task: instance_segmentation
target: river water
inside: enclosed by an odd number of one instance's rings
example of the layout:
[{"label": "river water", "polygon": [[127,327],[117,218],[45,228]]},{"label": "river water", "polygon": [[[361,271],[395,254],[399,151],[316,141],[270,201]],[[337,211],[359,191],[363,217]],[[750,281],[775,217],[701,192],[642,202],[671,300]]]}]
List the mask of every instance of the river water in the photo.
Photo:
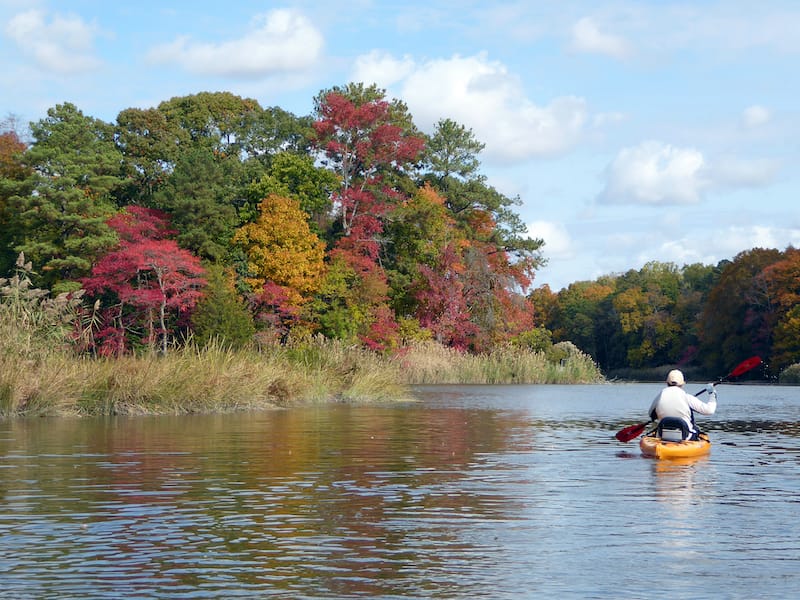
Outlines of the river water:
[{"label": "river water", "polygon": [[537,598],[551,595],[562,598],[784,598],[797,596],[800,586],[800,387],[720,385],[718,413],[699,421],[715,442],[710,456],[683,463],[642,458],[636,441],[624,445],[613,438],[619,428],[642,421],[658,384],[609,384],[581,386],[433,386],[416,388],[418,402],[375,406],[333,405],[242,414],[169,417],[15,420],[0,422],[0,594],[4,598]]}]

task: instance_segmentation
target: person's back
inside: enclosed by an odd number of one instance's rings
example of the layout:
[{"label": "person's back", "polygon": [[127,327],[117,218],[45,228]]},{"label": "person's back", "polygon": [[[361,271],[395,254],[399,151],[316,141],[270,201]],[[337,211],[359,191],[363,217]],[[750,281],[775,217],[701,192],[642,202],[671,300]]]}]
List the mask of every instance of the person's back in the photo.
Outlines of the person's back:
[{"label": "person's back", "polygon": [[713,384],[708,384],[706,390],[709,394],[709,402],[703,402],[697,397],[687,393],[683,388],[685,380],[681,371],[673,370],[667,376],[667,386],[656,396],[651,405],[649,412],[650,418],[660,422],[667,418],[680,418],[687,427],[688,437],[695,437],[698,433],[693,416],[694,412],[706,415],[714,414],[716,410],[716,392]]}]

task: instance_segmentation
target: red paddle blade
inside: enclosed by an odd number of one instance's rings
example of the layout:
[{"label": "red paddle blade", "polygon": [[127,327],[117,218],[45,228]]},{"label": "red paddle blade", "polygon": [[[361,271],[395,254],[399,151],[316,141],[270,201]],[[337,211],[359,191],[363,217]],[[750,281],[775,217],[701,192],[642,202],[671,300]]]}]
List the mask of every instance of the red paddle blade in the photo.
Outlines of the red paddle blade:
[{"label": "red paddle blade", "polygon": [[622,442],[627,442],[639,436],[644,430],[647,427],[648,423],[643,423],[626,427],[621,430],[615,434],[616,439]]},{"label": "red paddle blade", "polygon": [[757,356],[754,356],[747,359],[738,365],[730,374],[727,378],[736,377],[745,373],[760,365],[763,362],[761,358]]}]

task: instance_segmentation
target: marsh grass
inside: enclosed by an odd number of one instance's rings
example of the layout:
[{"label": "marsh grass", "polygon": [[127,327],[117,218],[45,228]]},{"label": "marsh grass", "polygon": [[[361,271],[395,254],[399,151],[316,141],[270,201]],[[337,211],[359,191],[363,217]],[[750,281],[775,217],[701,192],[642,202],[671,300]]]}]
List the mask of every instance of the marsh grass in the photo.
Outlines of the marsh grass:
[{"label": "marsh grass", "polygon": [[399,365],[402,381],[408,384],[500,384],[523,383],[533,384],[556,383],[593,383],[603,381],[603,377],[593,360],[572,345],[556,348],[556,352],[536,351],[510,345],[500,347],[489,353],[475,355],[465,353],[430,342],[419,342],[409,347],[395,358]]},{"label": "marsh grass", "polygon": [[383,356],[360,347],[318,338],[295,345],[253,350],[231,350],[213,343],[201,348],[191,345],[173,350],[165,356],[155,352],[117,358],[75,357],[65,345],[16,352],[13,347],[21,338],[0,339],[0,416],[173,414],[261,409],[322,402],[365,402],[407,400],[412,398],[408,386],[416,384],[588,383],[602,381],[602,375],[588,356],[576,351],[554,363],[546,353],[508,346],[483,355],[468,355],[433,343],[418,343],[393,356]]},{"label": "marsh grass", "polygon": [[214,343],[200,348],[191,345],[173,350],[166,355],[155,352],[117,358],[76,357],[66,347],[38,352],[16,352],[7,338],[0,340],[0,416],[166,414],[233,411],[283,407],[295,404],[336,401],[355,402],[406,399],[411,396],[400,382],[395,367],[369,351],[324,340],[315,340],[301,347],[278,347],[259,351],[231,350]]},{"label": "marsh grass", "polygon": [[796,363],[789,366],[782,371],[779,376],[779,383],[786,384],[791,384],[795,385],[800,384],[800,363]]},{"label": "marsh grass", "polygon": [[330,393],[325,391],[332,379],[338,382],[335,398],[342,401],[355,401],[376,400],[380,401],[409,399],[410,395],[402,380],[397,363],[365,348],[318,336],[309,341],[290,345],[281,351],[295,368],[301,368],[309,385],[306,391],[308,397],[319,400],[326,396],[330,397]]},{"label": "marsh grass", "polygon": [[174,351],[165,356],[155,353],[111,359],[84,361],[89,369],[86,375],[88,383],[75,393],[78,411],[83,414],[182,413],[193,412],[228,411],[276,406],[285,403],[291,395],[291,386],[285,382],[291,380],[291,373],[283,366],[254,354],[230,351],[218,346],[211,346],[200,350],[190,347]]}]

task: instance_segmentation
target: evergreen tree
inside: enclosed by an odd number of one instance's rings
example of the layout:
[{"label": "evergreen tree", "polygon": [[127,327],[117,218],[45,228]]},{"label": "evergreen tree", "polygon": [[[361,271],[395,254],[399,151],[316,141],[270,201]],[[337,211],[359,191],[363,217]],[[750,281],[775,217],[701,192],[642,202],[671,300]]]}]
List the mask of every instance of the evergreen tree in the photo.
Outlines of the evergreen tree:
[{"label": "evergreen tree", "polygon": [[15,251],[23,251],[37,270],[42,285],[61,291],[76,288],[75,280],[89,273],[94,259],[116,243],[116,237],[105,221],[115,212],[114,194],[122,185],[122,157],[114,142],[114,128],[109,124],[85,115],[72,104],[66,103],[50,109],[46,118],[30,126],[34,142],[25,153],[22,163],[30,169],[30,175],[13,187],[8,199],[9,221]]},{"label": "evergreen tree", "polygon": [[201,347],[215,341],[233,349],[242,348],[251,343],[255,332],[252,315],[235,291],[232,277],[220,265],[211,265],[206,271],[207,286],[204,290],[203,298],[199,301],[192,314],[191,321],[195,342]]}]

